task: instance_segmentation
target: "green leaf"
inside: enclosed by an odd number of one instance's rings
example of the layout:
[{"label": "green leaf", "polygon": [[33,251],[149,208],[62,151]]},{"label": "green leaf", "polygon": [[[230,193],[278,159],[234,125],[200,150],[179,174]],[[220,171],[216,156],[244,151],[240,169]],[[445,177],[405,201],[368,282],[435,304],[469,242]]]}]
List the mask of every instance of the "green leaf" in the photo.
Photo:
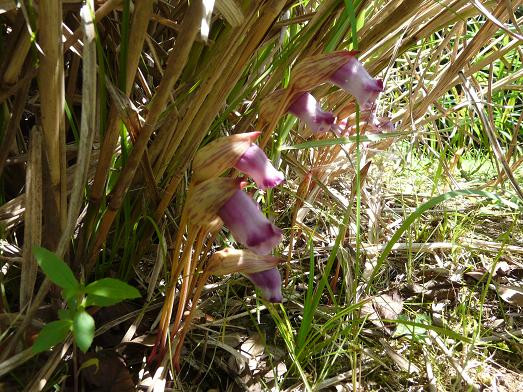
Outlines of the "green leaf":
[{"label": "green leaf", "polygon": [[41,247],[34,247],[33,252],[38,264],[49,279],[54,283],[65,290],[69,293],[78,291],[80,285],[73,273],[66,263],[59,258],[58,256],[46,249]]},{"label": "green leaf", "polygon": [[98,297],[102,297],[122,300],[132,298],[137,298],[141,296],[139,291],[135,288],[131,286],[124,282],[117,279],[108,278],[104,278],[91,283],[85,289],[85,293],[94,295]]},{"label": "green leaf", "polygon": [[49,323],[41,330],[39,334],[32,347],[32,351],[35,353],[39,353],[47,350],[59,343],[64,341],[68,334],[70,330],[72,324],[71,320],[58,320]]},{"label": "green leaf", "polygon": [[399,337],[403,336],[419,342],[424,340],[426,336],[427,332],[427,328],[424,326],[430,326],[431,322],[430,317],[424,314],[417,314],[415,318],[414,322],[408,323],[409,319],[406,315],[398,315],[398,324],[394,333],[392,337]]},{"label": "green leaf", "polygon": [[58,312],[58,316],[60,320],[68,321],[72,322],[74,315],[71,309],[67,308],[68,309],[59,309]]},{"label": "green leaf", "polygon": [[85,306],[97,306],[102,307],[109,306],[113,305],[122,301],[123,300],[119,299],[104,297],[96,295],[87,295],[86,299],[86,303]]},{"label": "green leaf", "polygon": [[95,322],[91,315],[85,311],[81,311],[75,314],[73,322],[73,335],[76,343],[78,347],[84,353],[88,350],[91,345],[94,338],[95,328]]},{"label": "green leaf", "polygon": [[64,288],[62,292],[62,294],[63,298],[67,301],[70,306],[72,306],[73,301],[76,300],[77,294],[78,296],[79,291],[81,291],[80,284],[79,286],[72,288]]}]

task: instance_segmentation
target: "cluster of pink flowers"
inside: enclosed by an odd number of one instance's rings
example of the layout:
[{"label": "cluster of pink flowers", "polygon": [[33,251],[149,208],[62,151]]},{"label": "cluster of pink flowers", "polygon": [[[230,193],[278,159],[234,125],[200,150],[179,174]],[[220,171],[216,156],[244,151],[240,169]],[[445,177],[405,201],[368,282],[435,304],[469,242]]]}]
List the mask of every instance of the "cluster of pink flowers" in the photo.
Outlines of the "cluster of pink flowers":
[{"label": "cluster of pink flowers", "polygon": [[236,241],[246,247],[249,251],[238,251],[227,248],[214,258],[212,270],[213,274],[225,274],[235,270],[244,273],[262,292],[265,299],[272,302],[282,302],[281,276],[275,265],[280,260],[270,255],[272,251],[282,240],[282,231],[266,218],[257,203],[241,189],[244,182],[225,177],[217,177],[225,170],[232,167],[252,178],[260,189],[273,188],[284,181],[283,173],[275,169],[261,148],[253,143],[260,133],[253,132],[229,136],[217,139],[200,150],[193,163],[193,180],[199,184],[193,193],[190,219],[197,221],[212,221],[214,216],[218,216],[223,224],[229,229]]},{"label": "cluster of pink flowers", "polygon": [[[222,190],[216,213],[232,234],[236,241],[246,247],[248,251],[228,249],[217,253],[213,260],[213,272],[218,273],[243,272],[262,292],[264,298],[271,302],[282,302],[281,277],[277,267],[277,259],[269,254],[282,240],[282,231],[266,218],[257,204],[251,197],[241,190],[240,182],[236,182],[231,191]],[[328,81],[353,95],[363,113],[371,113],[368,118],[375,119],[373,112],[377,96],[383,89],[383,82],[370,76],[361,63],[349,52],[339,52],[316,58],[306,66],[313,68],[316,63],[321,67],[320,76],[304,82],[298,90],[293,92],[285,110],[300,118],[316,133],[332,131],[339,133],[340,125],[336,124],[336,116],[330,112],[323,111],[315,98],[306,89],[315,87],[314,84]],[[252,178],[260,189],[273,188],[284,181],[283,173],[275,169],[263,151],[254,142],[260,132],[251,132],[217,139],[201,150],[195,161],[193,167],[196,178],[204,181],[219,174],[227,168],[233,167]],[[280,101],[283,95],[281,90],[272,96]]]},{"label": "cluster of pink flowers", "polygon": [[[293,90],[285,110],[302,120],[312,132],[317,134],[331,131],[339,135],[345,128],[347,118],[337,122],[336,116],[331,112],[323,110],[314,96],[310,93],[311,89],[326,82],[332,83],[353,96],[358,104],[361,112],[360,120],[365,121],[371,129],[377,132],[390,129],[390,124],[383,120],[376,118],[374,114],[375,108],[375,101],[384,88],[382,80],[372,78],[362,64],[355,56],[354,52],[341,51],[317,56],[309,59],[308,64],[301,68],[302,73],[297,75],[297,79],[304,78],[304,74],[313,70],[318,69],[317,77],[311,77],[304,83],[296,83],[298,87]],[[277,102],[283,95],[280,90],[267,99],[265,103],[269,106],[279,106],[281,102]]]},{"label": "cluster of pink flowers", "polygon": [[[233,195],[221,208],[218,213],[224,224],[230,231],[235,239],[256,254],[261,255],[269,255],[274,247],[282,241],[282,231],[268,220],[263,214],[257,203],[242,190],[237,190]],[[251,176],[260,188],[264,189],[276,186],[284,180],[283,173],[276,170],[261,149],[253,144],[255,152],[249,150],[243,155],[234,167]],[[282,301],[281,282],[281,277],[277,268],[273,266],[267,270],[245,274],[262,292],[265,299],[271,302],[278,303]]]}]

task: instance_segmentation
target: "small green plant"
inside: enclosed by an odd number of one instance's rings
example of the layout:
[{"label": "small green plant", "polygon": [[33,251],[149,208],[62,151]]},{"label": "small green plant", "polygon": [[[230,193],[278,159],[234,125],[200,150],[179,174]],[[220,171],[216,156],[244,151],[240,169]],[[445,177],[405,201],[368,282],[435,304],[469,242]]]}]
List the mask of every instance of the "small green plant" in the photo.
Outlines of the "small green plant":
[{"label": "small green plant", "polygon": [[62,294],[67,303],[67,307],[58,311],[59,320],[48,323],[41,331],[32,347],[33,352],[38,353],[45,351],[65,340],[69,332],[73,333],[74,341],[82,352],[87,352],[93,340],[95,332],[95,322],[93,318],[85,309],[90,306],[97,306],[101,307],[113,305],[126,299],[139,298],[140,294],[137,289],[117,279],[105,278],[95,281],[87,285],[80,283],[75,277],[72,271],[65,262],[52,252],[44,248],[34,247],[33,252],[38,264],[49,279],[58,286],[63,289]]},{"label": "small green plant", "polygon": [[427,328],[423,327],[423,325],[430,326],[432,323],[430,318],[427,314],[421,313],[415,315],[414,322],[410,321],[409,317],[405,315],[398,315],[398,324],[396,329],[393,335],[395,337],[404,337],[411,340],[415,342],[424,342],[427,337]]}]

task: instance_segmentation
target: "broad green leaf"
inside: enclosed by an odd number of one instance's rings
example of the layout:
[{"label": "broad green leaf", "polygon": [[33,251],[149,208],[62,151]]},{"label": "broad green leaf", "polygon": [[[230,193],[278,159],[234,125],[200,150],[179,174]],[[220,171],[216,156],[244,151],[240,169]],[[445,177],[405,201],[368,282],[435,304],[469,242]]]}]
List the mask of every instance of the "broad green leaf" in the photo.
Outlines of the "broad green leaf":
[{"label": "broad green leaf", "polygon": [[122,299],[116,298],[117,299],[114,298],[104,297],[96,295],[88,294],[86,298],[86,301],[85,306],[97,306],[102,307],[109,306],[113,305],[122,301]]},{"label": "broad green leaf", "polygon": [[39,334],[32,347],[32,351],[35,353],[39,353],[47,350],[59,343],[64,341],[68,334],[70,330],[72,324],[71,320],[58,320],[49,323],[41,330]]},{"label": "broad green leaf", "polygon": [[34,247],[33,252],[38,264],[49,279],[54,283],[65,290],[69,293],[79,290],[80,285],[73,273],[66,263],[53,253],[46,249],[41,247]]},{"label": "broad green leaf", "polygon": [[58,316],[60,320],[68,321],[72,322],[74,315],[73,311],[69,308],[65,309],[59,309],[58,312]]},{"label": "broad green leaf", "polygon": [[423,326],[425,325],[429,326],[431,324],[430,317],[424,314],[417,314],[413,323],[407,323],[409,320],[407,316],[403,315],[398,315],[398,324],[395,331],[393,335],[395,337],[399,337],[403,336],[411,339],[415,341],[422,341],[426,338],[427,329]]},{"label": "broad green leaf", "polygon": [[123,299],[136,298],[141,296],[138,290],[124,282],[117,279],[108,278],[104,278],[91,283],[86,287],[85,292],[96,296],[101,297],[123,300]]},{"label": "broad green leaf", "polygon": [[64,288],[62,292],[63,299],[64,297],[70,306],[75,307],[71,305],[76,299],[76,297],[81,290],[80,285],[79,286],[72,288]]},{"label": "broad green leaf", "polygon": [[95,328],[95,322],[91,315],[85,311],[81,311],[76,313],[73,321],[73,333],[75,341],[78,347],[84,353],[88,350],[91,345],[94,338]]}]

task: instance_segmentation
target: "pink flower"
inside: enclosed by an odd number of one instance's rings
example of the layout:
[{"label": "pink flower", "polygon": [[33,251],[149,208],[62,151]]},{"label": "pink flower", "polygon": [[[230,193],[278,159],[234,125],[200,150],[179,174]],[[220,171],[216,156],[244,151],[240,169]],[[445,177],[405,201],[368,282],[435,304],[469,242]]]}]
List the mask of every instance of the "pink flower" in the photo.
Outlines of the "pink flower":
[{"label": "pink flower", "polygon": [[261,290],[264,298],[270,302],[275,303],[281,303],[283,298],[281,288],[282,283],[281,276],[277,268],[275,266],[274,268],[260,272],[246,274],[253,284]]},{"label": "pink flower", "polygon": [[291,113],[306,123],[313,132],[320,133],[326,132],[333,128],[335,120],[334,113],[323,111],[314,96],[307,92],[303,92],[293,101],[288,110]]},{"label": "pink flower", "polygon": [[193,171],[192,182],[199,183],[221,175],[225,171],[233,166],[243,154],[247,151],[254,141],[260,134],[260,132],[250,132],[221,137],[209,143],[198,151],[192,164]]},{"label": "pink flower", "polygon": [[269,254],[275,246],[279,244],[282,238],[281,230],[272,224],[262,213],[258,205],[245,193],[238,189],[233,195],[221,208],[218,213],[220,217],[228,228],[236,240],[256,253],[262,255]]},{"label": "pink flower", "polygon": [[336,71],[330,75],[329,80],[334,84],[353,95],[362,109],[367,110],[373,107],[374,103],[379,93],[383,91],[383,81],[378,79],[373,79],[366,70],[361,62],[354,57],[349,57],[348,61]]},{"label": "pink flower", "polygon": [[234,166],[237,169],[251,177],[261,189],[271,188],[276,186],[281,183],[284,179],[283,173],[275,169],[263,151],[256,144],[252,144],[239,159]]},{"label": "pink flower", "polygon": [[373,116],[372,118],[371,127],[371,131],[372,133],[376,133],[393,132],[395,129],[394,125],[388,117],[379,117]]}]

